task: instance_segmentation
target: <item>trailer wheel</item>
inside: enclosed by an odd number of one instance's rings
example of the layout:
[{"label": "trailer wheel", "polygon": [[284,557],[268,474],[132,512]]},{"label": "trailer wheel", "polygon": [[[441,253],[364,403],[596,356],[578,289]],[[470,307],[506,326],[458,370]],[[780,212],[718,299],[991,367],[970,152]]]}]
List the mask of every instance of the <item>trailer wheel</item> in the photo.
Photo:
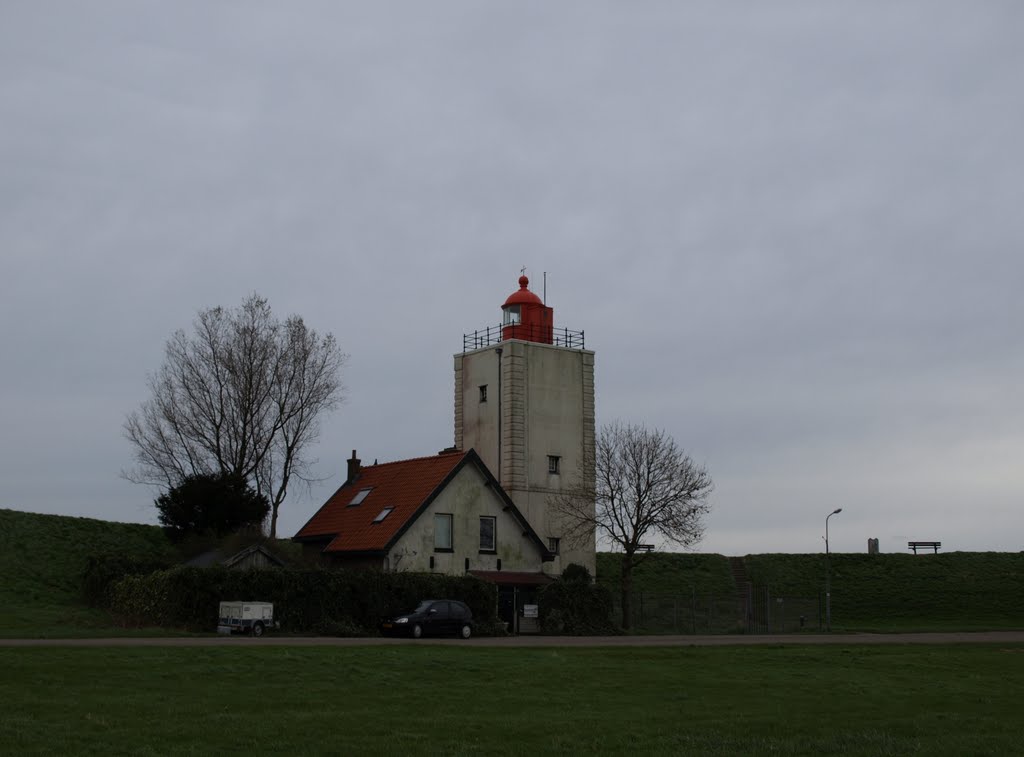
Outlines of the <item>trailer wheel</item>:
[{"label": "trailer wheel", "polygon": [[423,633],[422,628],[419,624],[414,624],[412,630],[412,637],[417,639],[421,638]]},{"label": "trailer wheel", "polygon": [[252,633],[254,637],[261,637],[264,632],[264,626],[262,622],[256,622],[252,627]]}]

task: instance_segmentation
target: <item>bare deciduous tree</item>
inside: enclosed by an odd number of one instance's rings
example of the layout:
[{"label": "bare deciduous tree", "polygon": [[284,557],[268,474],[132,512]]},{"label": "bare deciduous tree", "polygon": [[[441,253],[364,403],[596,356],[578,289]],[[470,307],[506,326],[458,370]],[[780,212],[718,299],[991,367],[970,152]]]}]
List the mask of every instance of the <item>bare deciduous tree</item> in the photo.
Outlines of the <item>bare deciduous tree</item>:
[{"label": "bare deciduous tree", "polygon": [[703,519],[710,511],[708,500],[713,485],[709,473],[683,452],[672,438],[662,430],[649,430],[643,426],[614,423],[602,428],[595,441],[593,458],[585,461],[579,479],[550,500],[552,509],[562,519],[565,538],[578,543],[593,539],[596,531],[598,539],[622,550],[621,573],[622,626],[628,629],[631,624],[632,571],[650,554],[649,541],[655,537],[689,548],[703,538]]},{"label": "bare deciduous tree", "polygon": [[167,342],[163,365],[149,380],[152,397],[126,418],[125,435],[134,446],[136,467],[123,475],[131,481],[156,485],[169,490],[193,475],[227,473],[243,477],[271,502],[270,536],[275,538],[278,511],[294,479],[312,483],[307,447],[319,437],[319,418],[341,402],[343,389],[338,375],[346,359],[332,334],[321,335],[306,326],[301,317],[293,315],[282,321],[274,317],[266,300],[253,294],[238,309],[211,308],[199,312],[191,336],[179,329]]}]

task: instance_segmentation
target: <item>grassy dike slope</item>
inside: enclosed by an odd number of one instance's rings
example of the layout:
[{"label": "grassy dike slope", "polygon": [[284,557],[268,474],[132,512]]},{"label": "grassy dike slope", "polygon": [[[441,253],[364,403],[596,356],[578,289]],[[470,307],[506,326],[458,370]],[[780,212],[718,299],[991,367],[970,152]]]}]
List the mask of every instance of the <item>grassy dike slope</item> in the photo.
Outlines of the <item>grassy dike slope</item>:
[{"label": "grassy dike slope", "polygon": [[[735,583],[731,574],[728,558],[715,554],[677,553],[653,553],[646,556],[642,564],[633,570],[634,590],[653,594],[688,595],[695,590],[698,594],[725,597],[735,596],[736,591]],[[621,554],[601,552],[597,554],[596,573],[597,582],[618,596],[620,589]]]},{"label": "grassy dike slope", "polygon": [[142,556],[156,556],[168,554],[172,548],[158,526],[117,523],[85,518],[29,513],[0,509],[0,602],[5,610],[0,613],[0,638],[94,635],[101,630],[110,631],[110,620],[106,613],[87,607],[82,597],[81,580],[89,554],[123,552]]},{"label": "grassy dike slope", "polygon": [[[971,630],[1024,628],[1024,609],[1020,603],[1024,592],[1024,553],[970,552],[941,553],[937,554],[831,554],[833,629],[892,631],[915,630]],[[774,595],[813,596],[824,590],[825,555],[795,555],[765,554],[744,557],[749,578],[756,584],[768,586]]]}]

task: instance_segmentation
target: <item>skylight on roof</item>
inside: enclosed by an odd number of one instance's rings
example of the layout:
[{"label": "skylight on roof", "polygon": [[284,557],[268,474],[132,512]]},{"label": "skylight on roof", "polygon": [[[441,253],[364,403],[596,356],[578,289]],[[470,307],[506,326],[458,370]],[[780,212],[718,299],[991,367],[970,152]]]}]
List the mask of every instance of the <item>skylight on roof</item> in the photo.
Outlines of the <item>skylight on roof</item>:
[{"label": "skylight on roof", "polygon": [[358,505],[362,503],[366,498],[372,490],[372,487],[362,489],[355,495],[348,505],[349,507]]},{"label": "skylight on roof", "polygon": [[372,523],[380,523],[393,511],[394,507],[390,506],[384,508],[375,518]]}]

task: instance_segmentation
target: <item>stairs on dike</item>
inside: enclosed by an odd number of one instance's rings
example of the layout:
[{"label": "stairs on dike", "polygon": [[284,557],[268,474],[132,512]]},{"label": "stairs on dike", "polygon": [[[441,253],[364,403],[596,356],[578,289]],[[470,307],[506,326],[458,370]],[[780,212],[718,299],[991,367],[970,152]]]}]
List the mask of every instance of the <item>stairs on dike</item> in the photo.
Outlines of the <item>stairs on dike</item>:
[{"label": "stairs on dike", "polygon": [[742,627],[749,630],[751,623],[751,606],[752,584],[746,571],[743,557],[729,557],[730,570],[736,587],[737,610]]},{"label": "stairs on dike", "polygon": [[736,594],[738,599],[745,601],[748,595],[751,583],[746,571],[744,561],[742,557],[729,557],[730,570],[736,586]]}]

